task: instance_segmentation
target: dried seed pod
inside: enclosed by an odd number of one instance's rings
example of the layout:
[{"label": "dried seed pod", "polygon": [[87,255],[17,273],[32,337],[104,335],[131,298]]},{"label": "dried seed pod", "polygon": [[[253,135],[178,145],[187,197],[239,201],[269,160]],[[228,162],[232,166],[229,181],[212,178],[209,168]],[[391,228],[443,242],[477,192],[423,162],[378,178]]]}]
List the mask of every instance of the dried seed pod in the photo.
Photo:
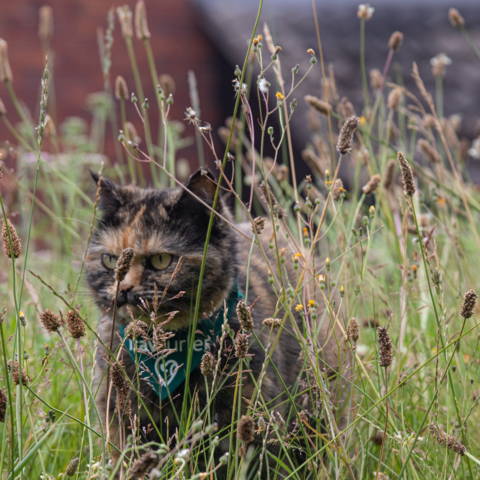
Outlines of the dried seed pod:
[{"label": "dried seed pod", "polygon": [[237,317],[241,326],[242,330],[247,331],[251,331],[253,328],[253,318],[250,305],[249,307],[244,300],[239,300],[237,304],[236,311]]},{"label": "dried seed pod", "polygon": [[237,430],[237,435],[240,440],[246,444],[250,444],[254,439],[255,426],[252,417],[247,415],[243,415],[238,421]]},{"label": "dried seed pod", "polygon": [[76,310],[69,310],[66,315],[65,319],[67,328],[73,338],[78,339],[85,335],[85,324],[83,320],[79,314]]},{"label": "dried seed pod", "polygon": [[417,143],[418,148],[426,159],[433,163],[439,163],[441,162],[441,158],[439,153],[438,152],[427,140],[423,139],[419,139]]},{"label": "dried seed pod", "polygon": [[382,89],[384,83],[384,79],[382,73],[377,69],[373,69],[369,71],[370,81],[370,85],[373,90],[378,90]]},{"label": "dried seed pod", "polygon": [[349,323],[347,327],[347,332],[346,330],[348,340],[352,345],[356,345],[357,342],[359,338],[359,326],[357,320],[354,318],[352,318]]},{"label": "dried seed pod", "polygon": [[434,437],[439,444],[446,447],[451,450],[460,455],[464,455],[466,452],[466,447],[457,439],[453,436],[449,435],[445,432],[437,425],[431,424],[429,427],[430,432]]},{"label": "dried seed pod", "polygon": [[392,344],[389,336],[387,331],[385,327],[378,327],[377,332],[378,336],[379,350],[380,366],[386,368],[391,365],[392,361]]},{"label": "dried seed pod", "polygon": [[404,37],[403,33],[399,31],[394,31],[396,32],[393,32],[389,39],[388,43],[388,47],[390,50],[397,51],[400,47],[403,42]]},{"label": "dried seed pod", "polygon": [[471,289],[466,292],[464,296],[464,300],[461,311],[461,316],[466,319],[470,318],[473,314],[477,298],[477,295],[473,289]]},{"label": "dried seed pod", "polygon": [[403,93],[403,89],[399,87],[395,87],[397,88],[392,89],[389,94],[387,100],[387,105],[389,109],[395,110],[397,109],[400,103]]},{"label": "dried seed pod", "polygon": [[133,248],[125,248],[121,253],[116,263],[115,272],[115,281],[121,283],[129,271],[134,256],[134,252]]},{"label": "dried seed pod", "polygon": [[12,377],[14,384],[18,385],[22,384],[27,386],[30,380],[25,371],[25,370],[20,371],[20,366],[18,362],[16,361],[11,361],[8,363],[8,367]]},{"label": "dried seed pod", "polygon": [[331,114],[332,112],[332,106],[327,102],[319,98],[312,95],[306,95],[304,98],[307,104],[313,108],[320,113],[327,116]]},{"label": "dried seed pod", "polygon": [[48,6],[49,5],[45,5],[39,8],[39,31],[38,29],[39,38],[44,42],[48,42],[51,37],[52,37],[53,33],[54,26],[53,19],[53,12],[52,7]]},{"label": "dried seed pod", "polygon": [[214,356],[211,352],[207,351],[202,357],[200,365],[200,370],[203,376],[208,377],[212,377],[214,373],[215,369],[216,361]]},{"label": "dried seed pod", "polygon": [[354,116],[350,116],[344,123],[341,129],[338,139],[336,148],[339,153],[343,155],[351,151],[352,146],[353,136],[358,126],[358,117]]},{"label": "dried seed pod", "polygon": [[249,343],[249,335],[244,333],[238,332],[235,337],[234,345],[235,349],[235,354],[237,358],[244,358],[246,357],[248,353]]},{"label": "dried seed pod", "polygon": [[8,54],[8,45],[6,41],[0,38],[0,81],[5,83],[8,82],[12,82],[13,78],[12,72],[9,61]]},{"label": "dried seed pod", "polygon": [[132,16],[132,12],[128,4],[123,6],[117,7],[116,12],[117,10],[117,16],[121,27],[122,35],[126,38],[132,38],[133,36]]},{"label": "dried seed pod", "polygon": [[128,100],[129,96],[128,86],[124,77],[120,75],[118,75],[115,80],[115,98],[119,100]]},{"label": "dried seed pod", "polygon": [[45,329],[49,332],[57,332],[62,325],[62,321],[60,317],[52,311],[48,309],[40,313],[39,317],[41,322]]},{"label": "dried seed pod", "polygon": [[383,187],[385,190],[389,190],[392,187],[394,179],[395,173],[395,168],[396,164],[395,160],[391,159],[388,163],[385,172]]},{"label": "dried seed pod", "polygon": [[450,8],[448,14],[449,20],[453,27],[458,28],[462,28],[465,26],[465,22],[464,18],[456,8]]},{"label": "dried seed pod", "polygon": [[142,40],[149,39],[151,36],[148,26],[145,4],[143,0],[138,0],[135,9],[135,25],[136,35],[138,39]]},{"label": "dried seed pod", "polygon": [[413,173],[409,163],[401,152],[398,152],[397,155],[398,162],[400,163],[402,178],[403,187],[405,195],[409,196],[413,196],[415,192],[415,187],[413,177]]},{"label": "dried seed pod", "polygon": [[69,462],[65,471],[65,475],[68,476],[74,476],[77,472],[79,464],[79,457],[75,457]]},{"label": "dried seed pod", "polygon": [[5,254],[10,258],[17,258],[21,255],[22,251],[22,246],[20,238],[17,233],[15,228],[9,219],[3,222],[2,229],[2,233],[3,249]]},{"label": "dried seed pod", "polygon": [[380,175],[376,174],[371,177],[367,184],[365,184],[362,188],[363,193],[365,194],[369,194],[374,193],[381,181],[381,179]]}]

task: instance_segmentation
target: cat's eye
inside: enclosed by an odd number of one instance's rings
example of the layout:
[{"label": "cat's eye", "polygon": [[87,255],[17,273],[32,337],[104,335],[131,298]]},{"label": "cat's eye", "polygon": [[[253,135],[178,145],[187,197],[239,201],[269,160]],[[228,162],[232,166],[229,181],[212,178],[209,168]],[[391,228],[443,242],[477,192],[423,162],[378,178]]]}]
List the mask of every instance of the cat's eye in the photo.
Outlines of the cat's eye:
[{"label": "cat's eye", "polygon": [[110,270],[114,270],[116,266],[116,263],[118,258],[117,256],[106,253],[102,254],[101,259],[102,264],[106,269]]},{"label": "cat's eye", "polygon": [[170,254],[166,253],[159,253],[161,254],[157,254],[150,256],[149,261],[150,264],[153,269],[158,270],[163,270],[167,268],[170,264],[172,260],[172,256]]}]

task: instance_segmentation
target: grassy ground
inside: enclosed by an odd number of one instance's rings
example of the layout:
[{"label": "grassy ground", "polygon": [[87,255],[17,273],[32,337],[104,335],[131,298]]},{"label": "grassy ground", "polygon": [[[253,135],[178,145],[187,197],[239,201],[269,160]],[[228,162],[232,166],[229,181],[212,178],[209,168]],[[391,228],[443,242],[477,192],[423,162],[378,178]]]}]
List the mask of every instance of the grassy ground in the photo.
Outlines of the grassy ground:
[{"label": "grassy ground", "polygon": [[[289,239],[287,249],[279,250],[271,243],[279,268],[290,258],[296,267],[297,283],[283,284],[272,275],[271,282],[285,313],[284,326],[295,310],[302,315],[301,327],[292,329],[302,347],[303,383],[292,394],[289,419],[282,419],[259,398],[248,410],[260,446],[247,448],[245,436],[230,434],[230,454],[219,459],[214,453],[222,436],[196,402],[192,402],[176,443],[148,446],[160,453],[161,465],[150,473],[150,478],[216,478],[221,464],[226,465],[229,478],[247,478],[247,465],[257,459],[267,462],[267,439],[278,446],[268,478],[473,479],[480,475],[478,387],[478,316],[470,308],[478,285],[478,266],[480,197],[465,169],[466,150],[457,137],[455,119],[442,117],[442,82],[445,65],[435,72],[437,92],[427,93],[414,65],[415,92],[389,82],[389,68],[400,38],[393,39],[382,75],[368,83],[364,65],[364,31],[368,24],[369,10],[360,10],[360,81],[364,86],[365,107],[353,121],[351,106],[336,95],[333,78],[327,76],[317,47],[300,60],[302,73],[281,63],[281,53],[266,29],[260,36],[255,23],[244,67],[235,72],[236,104],[233,119],[219,132],[226,142],[225,152],[215,152],[209,127],[191,108],[185,116],[195,127],[199,159],[215,157],[219,177],[232,194],[236,219],[243,222],[264,215]],[[4,230],[3,239],[7,255],[1,256],[0,287],[2,302],[0,387],[4,395],[4,421],[0,425],[0,463],[3,479],[113,478],[116,470],[110,465],[106,435],[95,408],[92,380],[97,312],[83,279],[83,259],[96,213],[95,192],[87,170],[104,171],[118,180],[145,184],[148,176],[156,186],[171,186],[181,171],[174,158],[184,142],[177,124],[168,116],[172,98],[164,84],[147,103],[143,93],[157,76],[152,60],[149,72],[137,73],[134,49],[152,50],[145,28],[141,40],[129,35],[128,16],[121,10],[122,35],[136,80],[125,92],[121,80],[111,80],[109,50],[113,14],[109,17],[102,55],[106,90],[91,97],[92,129],[75,118],[55,128],[49,116],[52,70],[47,64],[41,83],[40,116],[34,119],[17,98],[3,56],[3,95],[9,96],[15,107],[1,118],[18,142],[1,150],[4,158],[17,158],[14,171],[3,172],[2,216],[12,220],[23,246],[17,252],[13,229]],[[345,378],[351,393],[342,402],[348,415],[338,422],[338,406],[332,404],[325,373],[317,359],[322,345],[312,334],[322,322],[336,323],[344,333],[342,348],[353,356],[352,371]],[[310,97],[312,139],[302,155],[313,172],[308,178],[297,178],[289,122],[294,113],[296,90],[304,75],[317,75],[327,85],[322,98]],[[86,324],[86,335],[74,340],[65,326],[55,333],[47,333],[38,318],[47,308],[64,315],[75,310]],[[119,132],[117,164],[104,163],[101,146],[111,130]],[[140,467],[135,461],[148,448],[127,440],[124,474]],[[140,140],[127,119],[132,105],[144,119]],[[349,182],[346,188],[337,177],[342,164],[349,165]],[[301,468],[291,460],[294,447],[304,451]],[[232,185],[222,173],[231,163],[236,177]],[[231,406],[234,431],[241,415],[238,405]],[[295,406],[302,395],[308,400],[300,413]],[[248,359],[242,359],[238,368],[248,371]],[[243,376],[238,374],[234,386],[240,390]],[[469,38],[457,16],[453,22]],[[250,105],[255,104],[259,115],[255,119]],[[48,53],[48,29],[43,42]]]}]

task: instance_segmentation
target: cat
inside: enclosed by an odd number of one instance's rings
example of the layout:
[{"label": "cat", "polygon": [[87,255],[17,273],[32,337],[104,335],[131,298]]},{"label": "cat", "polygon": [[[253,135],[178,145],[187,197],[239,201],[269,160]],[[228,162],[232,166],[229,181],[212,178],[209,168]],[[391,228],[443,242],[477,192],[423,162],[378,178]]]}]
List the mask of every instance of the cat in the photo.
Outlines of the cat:
[{"label": "cat", "polygon": [[[134,343],[125,332],[138,316],[145,319],[155,303],[154,323],[161,322],[163,330],[174,335],[187,331],[191,320],[211,209],[217,185],[211,173],[201,170],[192,175],[184,187],[160,190],[118,185],[106,178],[93,175],[97,187],[100,218],[92,236],[86,259],[87,282],[102,313],[98,329],[99,342],[97,351],[95,373],[98,407],[104,418],[110,421],[111,442],[124,447],[126,433],[132,432],[131,412],[139,412],[139,428],[134,432],[144,440],[170,439],[178,427],[175,412],[181,412],[184,388],[186,361],[170,360],[182,373],[178,387],[171,391],[153,378],[160,370],[147,366],[148,360],[135,350],[140,345],[151,347],[145,355],[152,355],[151,329],[143,343]],[[258,380],[265,357],[264,347],[272,341],[278,343],[271,354],[271,360],[262,377],[262,397],[271,410],[288,417],[286,387],[297,385],[302,364],[300,346],[290,328],[280,328],[278,332],[262,323],[265,318],[282,317],[284,312],[277,308],[277,297],[273,292],[269,278],[275,275],[276,256],[268,245],[274,231],[268,221],[251,253],[253,234],[251,224],[235,224],[225,200],[219,197],[206,260],[200,308],[199,328],[208,319],[218,323],[210,331],[204,354],[209,349],[217,356],[220,337],[224,338],[222,372],[237,361],[240,338],[234,336],[242,328],[235,312],[240,301],[252,323],[244,332],[243,342],[248,341],[248,374],[244,375],[242,394],[245,409],[255,389],[253,379]],[[220,429],[232,422],[235,376],[225,375],[226,383],[214,401],[214,419]],[[126,395],[129,401],[116,411],[118,390],[107,385],[108,372],[117,358],[130,381],[129,385],[136,385],[139,393],[131,388]],[[321,361],[334,370],[339,363],[338,346],[343,341],[337,329],[325,326],[320,332],[326,338]],[[205,402],[205,381],[197,360],[189,374],[189,390]],[[115,279],[115,267],[119,257],[126,248],[133,248],[134,258],[124,279],[117,285]],[[277,241],[284,247],[287,241],[277,232]],[[229,336],[222,325],[225,320],[233,333]],[[143,371],[139,374],[139,357],[144,359]],[[161,370],[165,375],[168,362],[164,362]],[[171,378],[176,381],[175,372],[170,371]],[[288,270],[293,277],[294,271],[289,264]],[[112,354],[107,350],[113,340]],[[245,289],[248,269],[248,293]],[[168,392],[162,401],[158,395]],[[269,263],[262,251],[271,258]]]}]

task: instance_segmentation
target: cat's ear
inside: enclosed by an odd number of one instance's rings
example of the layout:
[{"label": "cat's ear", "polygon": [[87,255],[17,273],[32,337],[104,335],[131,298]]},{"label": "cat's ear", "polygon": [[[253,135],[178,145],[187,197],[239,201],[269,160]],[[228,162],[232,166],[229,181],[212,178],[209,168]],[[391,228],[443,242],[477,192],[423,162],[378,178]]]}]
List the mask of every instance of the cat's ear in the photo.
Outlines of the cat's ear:
[{"label": "cat's ear", "polygon": [[106,213],[115,211],[123,205],[124,201],[120,186],[117,185],[112,181],[91,171],[90,172],[91,176],[99,190],[99,208]]},{"label": "cat's ear", "polygon": [[[212,173],[208,170],[202,168],[193,173],[186,184],[186,188],[195,195],[210,205],[212,204],[217,186],[215,179]],[[185,194],[190,195],[186,191]]]}]

